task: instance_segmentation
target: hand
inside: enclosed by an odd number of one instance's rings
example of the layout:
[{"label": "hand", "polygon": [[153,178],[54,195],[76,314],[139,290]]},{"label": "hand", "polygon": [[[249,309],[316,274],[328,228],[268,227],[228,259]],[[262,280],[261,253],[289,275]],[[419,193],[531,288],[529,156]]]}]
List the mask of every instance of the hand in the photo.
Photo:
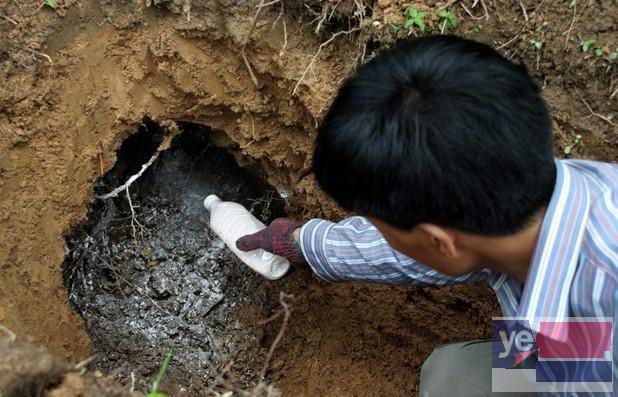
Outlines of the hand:
[{"label": "hand", "polygon": [[292,265],[297,265],[306,263],[298,243],[292,234],[302,226],[303,222],[296,222],[283,218],[277,218],[265,229],[253,234],[241,237],[236,243],[236,247],[242,251],[249,251],[261,248],[274,254],[282,256],[288,259]]}]

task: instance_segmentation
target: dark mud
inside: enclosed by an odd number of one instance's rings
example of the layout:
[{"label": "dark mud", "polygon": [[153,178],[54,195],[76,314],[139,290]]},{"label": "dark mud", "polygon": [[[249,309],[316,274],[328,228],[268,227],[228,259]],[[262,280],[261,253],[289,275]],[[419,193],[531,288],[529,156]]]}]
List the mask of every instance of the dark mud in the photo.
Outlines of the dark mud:
[{"label": "dark mud", "polygon": [[[208,128],[188,124],[182,126],[170,149],[162,153],[154,164],[129,190],[136,216],[133,220],[126,196],[95,202],[90,209],[88,220],[67,238],[68,252],[64,267],[65,283],[73,307],[81,315],[94,347],[94,367],[114,375],[125,383],[130,381],[132,372],[137,379],[136,387],[145,391],[168,351],[174,352],[167,378],[167,390],[180,394],[199,395],[213,382],[213,366],[221,367],[232,361],[236,363],[228,375],[234,382],[248,386],[254,382],[263,362],[264,348],[258,320],[267,316],[279,303],[275,284],[269,283],[238,261],[208,227],[208,215],[201,203],[207,194],[218,194],[222,199],[241,202],[265,222],[281,212],[282,204],[276,193],[259,174],[239,167],[231,155],[211,143]],[[154,123],[146,122],[139,132],[127,139],[118,153],[118,164],[96,186],[97,192],[104,193],[120,185],[149,158],[162,138],[162,132]]]}]

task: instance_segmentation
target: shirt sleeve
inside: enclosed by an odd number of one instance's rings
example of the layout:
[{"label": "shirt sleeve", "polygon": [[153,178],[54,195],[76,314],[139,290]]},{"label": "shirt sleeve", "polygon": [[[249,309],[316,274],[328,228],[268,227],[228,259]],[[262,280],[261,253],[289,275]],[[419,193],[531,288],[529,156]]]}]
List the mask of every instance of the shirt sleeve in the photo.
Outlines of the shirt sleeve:
[{"label": "shirt sleeve", "polygon": [[440,285],[476,282],[489,279],[490,273],[488,269],[456,277],[448,276],[432,269],[392,249],[378,230],[365,217],[355,216],[336,223],[315,218],[302,226],[300,233],[300,245],[305,258],[314,272],[321,278],[329,282],[360,280],[382,283],[397,284],[425,284]]}]

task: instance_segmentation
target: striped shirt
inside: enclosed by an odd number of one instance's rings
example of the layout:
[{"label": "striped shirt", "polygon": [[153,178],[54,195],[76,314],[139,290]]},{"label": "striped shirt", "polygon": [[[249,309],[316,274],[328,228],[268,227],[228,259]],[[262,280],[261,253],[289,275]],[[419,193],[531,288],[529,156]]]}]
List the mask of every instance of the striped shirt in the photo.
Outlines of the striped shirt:
[{"label": "striped shirt", "polygon": [[[614,346],[618,346],[617,306],[618,289],[618,165],[580,160],[556,160],[557,174],[556,185],[542,223],[539,239],[530,265],[527,281],[523,283],[508,275],[487,269],[456,277],[451,277],[436,271],[392,249],[377,229],[366,218],[355,216],[338,223],[317,219],[311,220],[302,227],[300,235],[301,248],[309,265],[320,278],[329,281],[360,280],[397,284],[423,284],[442,285],[485,281],[495,291],[504,316],[527,319],[533,331],[539,331],[541,318],[563,319],[570,317],[614,317]],[[564,340],[562,335],[547,335],[553,339]],[[614,371],[616,371],[616,354],[614,354]]]}]

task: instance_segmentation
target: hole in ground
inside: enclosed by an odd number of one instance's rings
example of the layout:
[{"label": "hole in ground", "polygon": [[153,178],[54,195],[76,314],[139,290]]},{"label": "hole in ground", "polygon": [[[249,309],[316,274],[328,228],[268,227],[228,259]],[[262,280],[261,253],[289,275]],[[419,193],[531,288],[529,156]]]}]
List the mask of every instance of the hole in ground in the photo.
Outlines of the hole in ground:
[{"label": "hole in ground", "polygon": [[[72,230],[67,239],[69,251],[63,267],[65,284],[72,306],[81,316],[94,345],[94,367],[130,384],[132,372],[137,380],[136,389],[146,391],[166,355],[173,348],[174,354],[163,387],[173,395],[199,395],[212,383],[214,374],[210,365],[221,367],[233,360],[228,378],[246,387],[254,383],[263,363],[267,339],[257,321],[267,317],[279,304],[276,284],[270,283],[241,263],[208,228],[208,214],[202,206],[203,197],[215,193],[223,199],[240,202],[265,222],[283,214],[283,202],[258,169],[248,170],[239,167],[231,154],[212,144],[210,127],[191,124],[180,124],[181,133],[174,138],[170,149],[162,153],[156,161],[130,188],[131,201],[137,216],[133,219],[125,193],[114,199],[97,200],[90,206],[87,220]],[[121,185],[151,157],[165,134],[155,122],[146,120],[140,130],[125,140],[118,153],[116,166],[95,184],[96,194],[106,193]]]}]

